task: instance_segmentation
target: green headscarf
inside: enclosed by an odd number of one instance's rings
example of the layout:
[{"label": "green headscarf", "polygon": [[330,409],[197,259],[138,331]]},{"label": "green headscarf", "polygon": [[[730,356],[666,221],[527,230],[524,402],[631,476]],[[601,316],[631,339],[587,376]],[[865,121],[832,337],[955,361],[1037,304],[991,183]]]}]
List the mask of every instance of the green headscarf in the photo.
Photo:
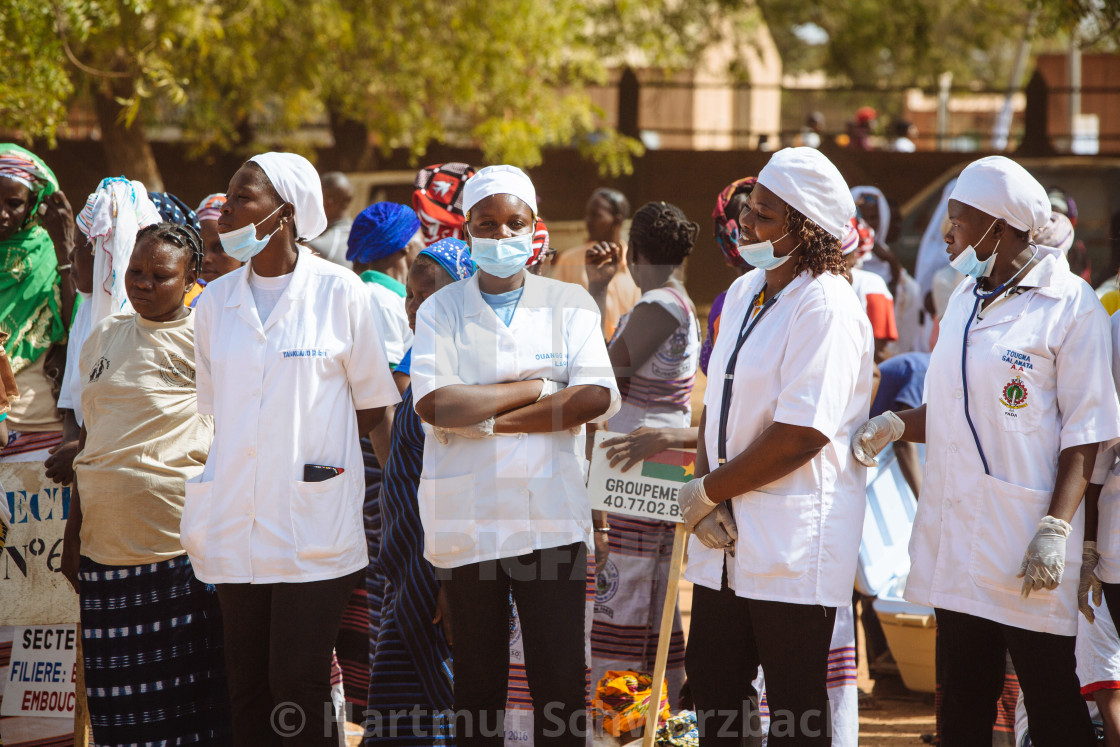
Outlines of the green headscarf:
[{"label": "green headscarf", "polygon": [[30,189],[32,196],[32,205],[22,226],[8,239],[0,240],[0,337],[5,332],[9,338],[3,343],[14,373],[18,373],[32,364],[55,343],[63,339],[66,333],[61,316],[61,299],[56,257],[52,241],[44,228],[40,226],[38,210],[44,199],[59,189],[56,177],[42,160],[29,151],[11,143],[0,143],[0,177],[17,181]]}]

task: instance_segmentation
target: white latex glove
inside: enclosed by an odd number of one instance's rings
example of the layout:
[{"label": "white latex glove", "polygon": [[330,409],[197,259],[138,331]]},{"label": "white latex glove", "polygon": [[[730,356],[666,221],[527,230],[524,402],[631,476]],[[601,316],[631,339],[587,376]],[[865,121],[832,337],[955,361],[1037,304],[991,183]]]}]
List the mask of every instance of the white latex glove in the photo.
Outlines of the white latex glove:
[{"label": "white latex glove", "polygon": [[689,481],[678,491],[677,500],[686,528],[691,532],[695,533],[697,524],[717,507],[717,504],[708,499],[704,486],[705,477]]},{"label": "white latex glove", "polygon": [[707,547],[714,549],[721,549],[733,553],[734,544],[737,540],[737,528],[732,514],[726,503],[721,503],[706,516],[697,523],[693,534]]},{"label": "white latex glove", "polygon": [[852,439],[850,448],[857,461],[867,467],[874,467],[878,464],[875,458],[888,444],[900,439],[905,431],[905,425],[897,415],[891,411],[887,411],[882,414],[871,419],[862,425],[855,433]]},{"label": "white latex glove", "polygon": [[[1102,582],[1096,572],[1100,557],[1095,541],[1084,541],[1083,546],[1083,554],[1078,591],[1078,606],[1081,612],[1090,623],[1095,623],[1094,605],[1098,607],[1102,604],[1103,591]],[[1089,603],[1091,593],[1093,605]]]},{"label": "white latex glove", "polygon": [[1055,589],[1061,581],[1064,569],[1067,539],[1073,528],[1066,522],[1051,516],[1046,516],[1040,521],[1036,534],[1028,546],[1019,570],[1018,577],[1023,578],[1022,597],[1027,598],[1031,591],[1050,590]]},{"label": "white latex glove", "polygon": [[547,379],[542,379],[542,389],[537,401],[539,401],[547,397],[557,393],[566,387],[565,383]]},{"label": "white latex glove", "polygon": [[472,425],[449,428],[434,427],[434,433],[437,440],[440,444],[445,445],[449,442],[449,436],[454,435],[464,438],[473,439],[482,439],[494,436],[494,429],[495,419],[491,417]]}]

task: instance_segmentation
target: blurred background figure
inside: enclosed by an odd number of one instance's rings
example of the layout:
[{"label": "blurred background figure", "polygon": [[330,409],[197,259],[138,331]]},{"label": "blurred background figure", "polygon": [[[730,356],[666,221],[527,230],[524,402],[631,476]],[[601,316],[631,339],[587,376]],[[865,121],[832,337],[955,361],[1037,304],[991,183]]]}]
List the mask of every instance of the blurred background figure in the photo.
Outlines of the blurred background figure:
[{"label": "blurred background figure", "polygon": [[903,119],[894,122],[891,127],[892,138],[888,149],[894,152],[902,152],[911,153],[916,151],[916,146],[912,139],[917,136],[917,129],[910,121]]},{"label": "blurred background figure", "polygon": [[825,124],[825,117],[820,111],[814,111],[807,116],[805,125],[800,134],[800,145],[816,148],[820,148]]},{"label": "blurred background figure", "polygon": [[849,122],[848,127],[849,142],[846,147],[851,150],[864,151],[869,151],[874,149],[871,142],[871,136],[877,121],[877,112],[872,107],[864,106],[857,110],[853,121]]},{"label": "blurred background figure", "polygon": [[620,264],[606,289],[605,303],[603,307],[603,327],[605,339],[611,339],[623,314],[631,310],[641,296],[641,292],[634,281],[626,263],[626,245],[622,238],[623,223],[630,217],[630,203],[623,193],[612,188],[600,187],[592,192],[586,207],[585,220],[587,239],[584,244],[561,252],[553,260],[550,277],[561,281],[575,283],[588,288],[586,257],[588,250],[603,241],[619,247]]},{"label": "blurred background figure", "polygon": [[323,193],[323,203],[329,226],[320,236],[308,242],[308,245],[326,259],[338,265],[349,268],[351,263],[346,259],[347,239],[352,223],[348,212],[354,196],[352,185],[344,173],[335,171],[323,174],[320,179]]}]

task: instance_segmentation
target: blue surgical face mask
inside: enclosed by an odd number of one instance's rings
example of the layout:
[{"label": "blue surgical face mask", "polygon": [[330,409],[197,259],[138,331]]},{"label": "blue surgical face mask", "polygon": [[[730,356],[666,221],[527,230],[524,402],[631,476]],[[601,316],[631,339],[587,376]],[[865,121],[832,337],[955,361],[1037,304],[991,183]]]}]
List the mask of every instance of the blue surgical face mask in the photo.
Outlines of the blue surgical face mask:
[{"label": "blue surgical face mask", "polygon": [[471,258],[480,270],[496,277],[507,278],[512,276],[522,269],[533,254],[533,231],[524,234],[501,239],[490,239],[471,236]]},{"label": "blue surgical face mask", "polygon": [[[241,228],[218,235],[224,252],[237,261],[244,263],[263,250],[273,236],[280,230],[280,226],[270,234],[258,239],[256,235],[257,224],[251,223]],[[283,204],[260,222],[263,223],[277,213]]]},{"label": "blue surgical face mask", "polygon": [[[754,267],[765,271],[779,267],[789,260],[792,253],[781,257],[775,257],[773,242],[769,241],[764,241],[751,244],[737,246],[740,255],[746,262]],[[788,232],[778,239],[779,241],[789,235]]]},{"label": "blue surgical face mask", "polygon": [[[997,241],[995,248],[986,260],[979,260],[976,255],[975,247],[971,244],[955,258],[950,263],[952,267],[962,273],[977,280],[988,277],[993,269],[999,242]],[[989,228],[977,243],[982,243],[997,221],[993,221]]]}]

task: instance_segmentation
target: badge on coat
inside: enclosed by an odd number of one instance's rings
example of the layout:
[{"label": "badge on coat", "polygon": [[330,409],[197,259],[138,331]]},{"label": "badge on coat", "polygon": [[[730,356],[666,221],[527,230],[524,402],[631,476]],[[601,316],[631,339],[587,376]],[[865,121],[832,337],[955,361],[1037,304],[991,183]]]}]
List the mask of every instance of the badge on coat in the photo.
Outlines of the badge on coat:
[{"label": "badge on coat", "polygon": [[1004,386],[1002,392],[1001,403],[1007,408],[1011,410],[1017,410],[1026,407],[1028,402],[1028,390],[1021,377],[1016,376]]}]

